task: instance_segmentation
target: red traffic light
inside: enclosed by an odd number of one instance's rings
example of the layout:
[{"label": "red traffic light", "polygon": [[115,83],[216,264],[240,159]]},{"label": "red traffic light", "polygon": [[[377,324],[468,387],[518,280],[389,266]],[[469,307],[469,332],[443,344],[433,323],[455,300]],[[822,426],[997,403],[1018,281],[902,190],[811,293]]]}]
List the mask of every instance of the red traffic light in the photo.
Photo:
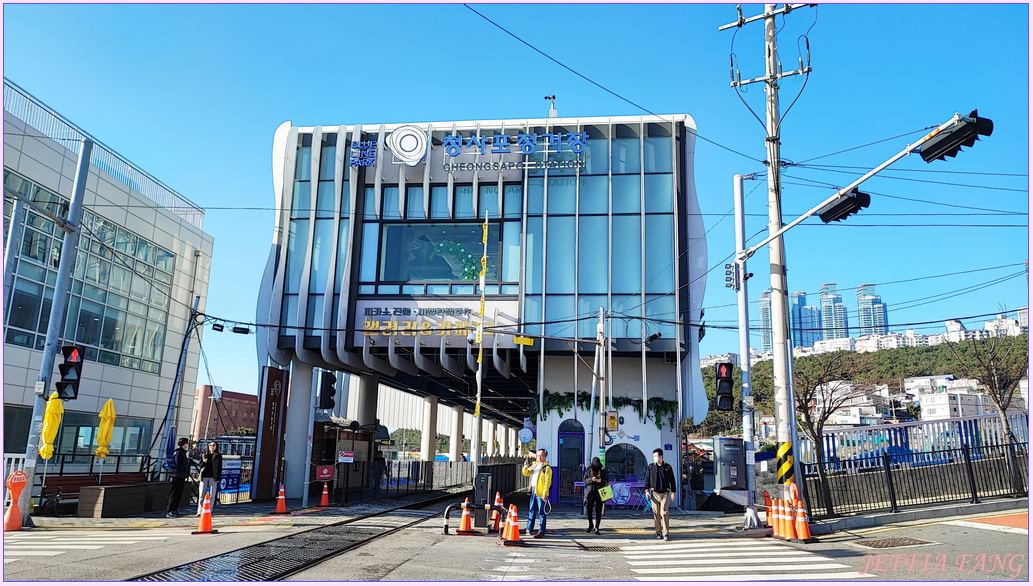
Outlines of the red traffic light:
[{"label": "red traffic light", "polygon": [[66,364],[67,363],[78,363],[82,362],[82,355],[79,348],[74,346],[64,346],[62,348]]},{"label": "red traffic light", "polygon": [[728,363],[721,363],[718,365],[717,376],[719,378],[731,378],[732,374],[732,364]]}]

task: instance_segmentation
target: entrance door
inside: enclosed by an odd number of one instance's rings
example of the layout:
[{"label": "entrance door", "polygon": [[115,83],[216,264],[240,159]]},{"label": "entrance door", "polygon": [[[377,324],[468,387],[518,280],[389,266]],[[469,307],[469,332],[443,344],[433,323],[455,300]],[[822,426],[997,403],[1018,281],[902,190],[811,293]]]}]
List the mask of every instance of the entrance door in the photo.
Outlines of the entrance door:
[{"label": "entrance door", "polygon": [[581,487],[575,487],[575,483],[580,483],[583,478],[584,448],[584,435],[583,426],[575,420],[566,420],[560,426],[558,436],[559,453],[558,466],[558,502],[563,503],[582,503]]}]

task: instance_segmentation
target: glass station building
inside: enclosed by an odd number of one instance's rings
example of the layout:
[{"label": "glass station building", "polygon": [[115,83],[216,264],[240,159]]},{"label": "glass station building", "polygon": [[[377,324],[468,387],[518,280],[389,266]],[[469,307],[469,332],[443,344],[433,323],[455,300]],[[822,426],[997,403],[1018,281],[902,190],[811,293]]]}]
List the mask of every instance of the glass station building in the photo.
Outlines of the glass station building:
[{"label": "glass station building", "polygon": [[699,372],[697,348],[707,254],[693,181],[694,121],[688,115],[508,120],[304,127],[281,124],[274,136],[273,179],[277,217],[259,299],[257,321],[280,326],[259,331],[259,362],[290,369],[293,389],[287,419],[287,460],[305,460],[303,451],[314,368],[360,376],[358,422],[369,425],[378,382],[429,398],[430,402],[474,411],[478,347],[473,338],[481,314],[479,282],[483,224],[487,219],[482,414],[517,430],[529,421],[559,474],[553,488],[559,501],[576,500],[581,467],[599,452],[599,397],[593,398],[593,367],[601,308],[608,343],[605,391],[615,417],[603,442],[608,469],[631,486],[641,481],[651,450],[666,447],[669,461],[677,457],[677,420],[703,420],[708,406]]}]

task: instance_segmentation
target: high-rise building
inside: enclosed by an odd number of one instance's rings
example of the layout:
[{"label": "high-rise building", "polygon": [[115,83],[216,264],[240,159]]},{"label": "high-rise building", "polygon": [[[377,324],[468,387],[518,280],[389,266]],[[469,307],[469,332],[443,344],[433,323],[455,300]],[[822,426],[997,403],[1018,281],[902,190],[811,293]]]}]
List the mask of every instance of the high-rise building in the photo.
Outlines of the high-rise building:
[{"label": "high-rise building", "polygon": [[828,340],[849,337],[849,330],[846,309],[842,302],[842,296],[836,293],[836,283],[825,283],[820,288],[820,310],[822,334],[822,339]]},{"label": "high-rise building", "polygon": [[813,347],[815,341],[821,339],[820,311],[817,307],[807,305],[806,292],[793,292],[790,296],[790,312],[792,347]]},{"label": "high-rise building", "polygon": [[884,335],[888,333],[887,307],[882,301],[880,296],[875,293],[876,284],[863,284],[856,289],[857,295],[858,317],[860,332],[860,336],[873,335]]},{"label": "high-rise building", "polygon": [[760,320],[761,348],[762,352],[771,352],[773,346],[772,337],[771,300],[771,290],[766,290],[761,294],[759,303],[760,305]]}]

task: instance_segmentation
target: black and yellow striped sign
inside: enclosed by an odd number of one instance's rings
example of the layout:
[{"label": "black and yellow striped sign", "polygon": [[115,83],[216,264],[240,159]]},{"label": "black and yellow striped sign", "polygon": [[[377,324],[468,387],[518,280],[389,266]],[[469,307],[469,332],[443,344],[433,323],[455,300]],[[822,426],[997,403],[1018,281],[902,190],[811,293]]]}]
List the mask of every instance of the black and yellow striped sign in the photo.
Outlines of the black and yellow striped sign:
[{"label": "black and yellow striped sign", "polygon": [[782,484],[788,484],[794,482],[793,450],[791,441],[779,444],[777,452],[777,483]]}]

